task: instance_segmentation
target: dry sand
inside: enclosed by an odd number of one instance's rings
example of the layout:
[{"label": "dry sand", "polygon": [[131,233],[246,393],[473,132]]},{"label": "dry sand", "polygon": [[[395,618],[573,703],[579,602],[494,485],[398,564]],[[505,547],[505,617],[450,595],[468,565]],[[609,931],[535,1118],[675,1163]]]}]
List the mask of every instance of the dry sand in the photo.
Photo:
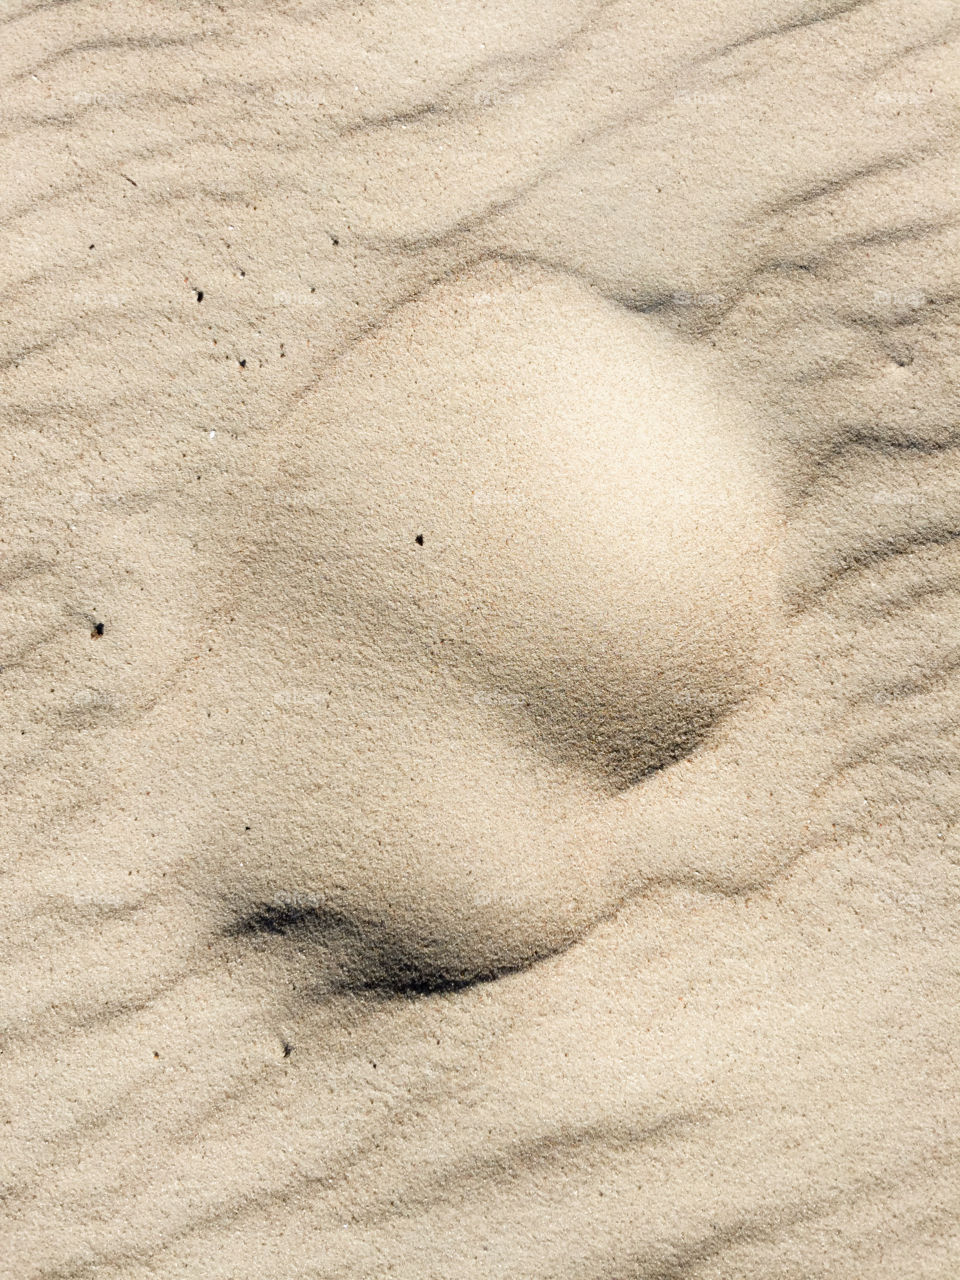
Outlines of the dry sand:
[{"label": "dry sand", "polygon": [[960,24],[954,0],[673,0],[633,3],[107,4],[42,0],[7,6],[0,17],[3,493],[3,858],[0,1005],[0,1275],[18,1280],[290,1280],[815,1280],[953,1280],[960,1271],[960,859],[958,382],[960,378]]}]

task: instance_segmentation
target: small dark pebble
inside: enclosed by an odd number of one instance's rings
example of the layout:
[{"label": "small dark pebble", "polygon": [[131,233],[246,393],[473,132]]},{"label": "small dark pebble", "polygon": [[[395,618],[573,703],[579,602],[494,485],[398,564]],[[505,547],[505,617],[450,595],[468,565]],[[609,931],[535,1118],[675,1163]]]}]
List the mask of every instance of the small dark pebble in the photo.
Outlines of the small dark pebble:
[{"label": "small dark pebble", "polygon": [[242,359],[238,362],[241,368],[245,368],[248,362],[244,359]]},{"label": "small dark pebble", "polygon": [[293,1046],[288,1042],[283,1042],[283,1054],[284,1058],[290,1057],[293,1051]]},{"label": "small dark pebble", "polygon": [[99,637],[103,636],[105,629],[105,624],[102,622],[96,622],[91,632],[91,637]]},{"label": "small dark pebble", "polygon": [[197,302],[202,303],[204,296],[204,290],[196,290]]},{"label": "small dark pebble", "polygon": [[422,534],[418,534],[415,538],[416,545],[423,546],[424,544],[424,538]]}]

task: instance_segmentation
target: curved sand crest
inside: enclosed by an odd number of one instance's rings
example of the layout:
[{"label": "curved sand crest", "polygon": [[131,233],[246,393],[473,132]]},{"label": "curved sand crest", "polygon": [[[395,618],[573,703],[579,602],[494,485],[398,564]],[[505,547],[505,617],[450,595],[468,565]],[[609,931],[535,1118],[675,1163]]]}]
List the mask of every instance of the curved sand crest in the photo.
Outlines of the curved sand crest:
[{"label": "curved sand crest", "polygon": [[[279,637],[291,702],[315,711],[292,751],[287,722],[262,730],[302,781],[295,826],[270,823],[269,851],[246,848],[242,872],[222,864],[215,876],[220,891],[253,905],[285,897],[351,924],[368,967],[387,981],[399,954],[410,980],[465,979],[516,967],[568,944],[668,865],[650,823],[658,804],[650,776],[692,753],[714,751],[727,713],[756,690],[782,636],[777,550],[781,523],[769,455],[692,350],[578,283],[536,268],[483,262],[435,286],[350,349],[298,405],[230,497],[217,499],[208,539],[218,564],[238,538],[224,668],[233,687],[272,689],[283,674],[258,670],[264,637]],[[247,789],[247,815],[269,802],[271,774],[262,767]],[[750,858],[720,871],[732,880],[758,874]],[[715,874],[713,854],[684,871]],[[224,512],[232,503],[236,521],[224,539]]]}]

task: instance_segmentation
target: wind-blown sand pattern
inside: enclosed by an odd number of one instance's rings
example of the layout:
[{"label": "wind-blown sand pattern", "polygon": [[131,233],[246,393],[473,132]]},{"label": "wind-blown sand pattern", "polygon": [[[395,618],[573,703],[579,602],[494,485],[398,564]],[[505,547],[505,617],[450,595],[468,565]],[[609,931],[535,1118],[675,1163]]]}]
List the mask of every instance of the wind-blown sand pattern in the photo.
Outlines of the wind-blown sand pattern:
[{"label": "wind-blown sand pattern", "polygon": [[3,800],[0,1274],[22,1280],[351,1278],[590,1280],[953,1280],[960,1268],[960,840],[960,473],[957,462],[960,361],[960,18],[953,0],[679,0],[660,3],[109,4],[40,0],[3,9],[0,394],[3,432]]}]

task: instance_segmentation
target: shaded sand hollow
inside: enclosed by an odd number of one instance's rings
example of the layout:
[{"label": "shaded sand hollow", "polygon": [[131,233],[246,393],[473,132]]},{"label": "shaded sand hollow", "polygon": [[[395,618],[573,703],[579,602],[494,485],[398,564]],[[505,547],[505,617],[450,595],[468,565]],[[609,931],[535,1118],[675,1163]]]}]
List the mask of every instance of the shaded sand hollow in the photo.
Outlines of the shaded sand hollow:
[{"label": "shaded sand hollow", "polygon": [[953,0],[673,0],[662,3],[109,4],[40,0],[0,12],[2,546],[2,885],[0,889],[0,1276],[19,1279],[402,1280],[952,1280],[960,1270],[958,838],[960,171],[960,23]]}]

